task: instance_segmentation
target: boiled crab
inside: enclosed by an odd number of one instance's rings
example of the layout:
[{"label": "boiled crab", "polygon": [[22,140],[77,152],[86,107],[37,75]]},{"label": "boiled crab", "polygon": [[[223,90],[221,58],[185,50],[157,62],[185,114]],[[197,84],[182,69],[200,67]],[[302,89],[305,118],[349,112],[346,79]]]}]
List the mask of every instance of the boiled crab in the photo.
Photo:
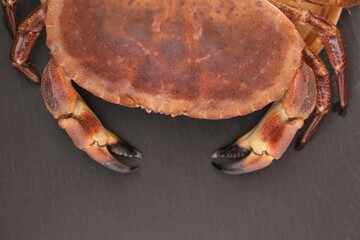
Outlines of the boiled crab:
[{"label": "boiled crab", "polygon": [[[117,157],[140,157],[141,153],[123,141],[105,128],[72,86],[72,81],[97,96],[110,102],[130,107],[140,107],[146,110],[175,116],[179,115],[207,119],[223,119],[248,114],[262,108],[270,102],[274,102],[260,123],[236,142],[216,152],[213,157],[241,158],[232,164],[213,164],[218,168],[229,174],[246,173],[266,167],[275,159],[279,159],[289,145],[297,131],[316,108],[315,116],[299,143],[299,148],[307,143],[329,111],[331,105],[329,74],[323,63],[315,53],[321,48],[320,39],[336,72],[341,114],[345,111],[348,100],[346,77],[346,59],[343,41],[337,28],[331,21],[336,22],[340,11],[339,7],[347,7],[360,4],[360,0],[308,0],[303,3],[275,0],[184,0],[138,0],[125,1],[113,0],[44,0],[16,30],[14,6],[15,0],[2,0],[3,6],[10,31],[15,38],[11,56],[14,66],[32,82],[40,83],[40,79],[28,62],[30,52],[44,24],[46,28],[47,44],[51,51],[51,59],[44,71],[41,80],[42,93],[47,107],[59,124],[69,135],[77,147],[83,150],[98,163],[118,172],[127,172],[137,169],[121,162]],[[328,20],[303,7],[309,3],[317,4],[321,10],[326,9],[334,14]],[[294,22],[309,26],[314,29],[295,27]],[[308,38],[305,43],[299,32]],[[313,30],[321,37],[315,37]]]}]

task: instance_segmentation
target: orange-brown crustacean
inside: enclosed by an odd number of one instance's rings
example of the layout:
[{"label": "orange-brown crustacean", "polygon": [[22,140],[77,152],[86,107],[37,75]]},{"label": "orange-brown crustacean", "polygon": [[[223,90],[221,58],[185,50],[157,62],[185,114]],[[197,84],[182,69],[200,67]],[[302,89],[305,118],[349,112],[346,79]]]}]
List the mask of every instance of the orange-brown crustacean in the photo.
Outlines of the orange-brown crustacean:
[{"label": "orange-brown crustacean", "polygon": [[51,51],[51,59],[44,71],[41,80],[42,93],[47,107],[59,124],[70,136],[78,148],[83,150],[98,163],[118,172],[128,172],[137,168],[122,163],[119,157],[140,157],[141,153],[107,130],[78,94],[71,84],[72,80],[85,89],[97,96],[110,102],[130,107],[140,107],[146,110],[175,116],[179,115],[207,119],[224,119],[247,114],[259,110],[269,103],[274,102],[260,123],[234,143],[214,153],[213,157],[241,158],[230,164],[213,164],[217,168],[229,174],[246,173],[266,167],[275,159],[279,159],[307,118],[316,109],[314,118],[298,143],[299,148],[307,143],[329,111],[331,103],[329,73],[316,53],[324,46],[337,77],[340,111],[344,113],[348,100],[345,51],[342,38],[335,25],[342,8],[360,4],[360,0],[307,0],[300,3],[287,0],[187,0],[132,0],[128,1],[110,0],[44,0],[17,29],[14,7],[16,0],[2,0],[9,29],[15,39],[11,55],[14,66],[32,82],[40,83],[40,79],[28,61],[31,50],[42,28],[46,26],[47,44]]}]

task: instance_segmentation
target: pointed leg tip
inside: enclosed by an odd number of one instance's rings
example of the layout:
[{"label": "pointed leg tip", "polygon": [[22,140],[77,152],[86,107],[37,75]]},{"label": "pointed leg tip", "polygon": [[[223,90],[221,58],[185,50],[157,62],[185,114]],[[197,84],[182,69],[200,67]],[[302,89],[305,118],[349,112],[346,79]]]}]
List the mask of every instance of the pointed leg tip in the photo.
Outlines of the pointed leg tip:
[{"label": "pointed leg tip", "polygon": [[120,156],[131,158],[142,158],[142,153],[138,150],[130,145],[124,142],[118,142],[118,143],[111,145],[108,146],[108,150],[113,154],[116,156]]},{"label": "pointed leg tip", "polygon": [[12,39],[15,40],[16,36],[16,34],[17,30],[12,29],[10,30],[9,28],[9,32]]},{"label": "pointed leg tip", "polygon": [[301,138],[297,141],[296,141],[294,149],[297,151],[299,151],[303,149],[305,145],[305,144],[302,140],[301,142]]},{"label": "pointed leg tip", "polygon": [[345,117],[347,112],[347,108],[346,105],[342,106],[340,102],[338,102],[332,105],[334,106],[332,108],[334,112],[338,112],[338,113],[341,117]]},{"label": "pointed leg tip", "polygon": [[35,84],[39,84],[41,83],[41,79],[40,77],[35,70],[33,66],[29,65],[28,63],[18,64],[18,63],[14,61],[12,64],[13,64],[14,68],[18,70],[19,72],[25,76],[28,81]]},{"label": "pointed leg tip", "polygon": [[347,113],[346,108],[341,108],[338,112],[338,113],[341,117],[345,117]]},{"label": "pointed leg tip", "polygon": [[29,78],[29,80],[34,84],[40,85],[39,84],[41,83],[40,76],[39,78],[38,76],[30,80]]},{"label": "pointed leg tip", "polygon": [[303,149],[304,147],[305,146],[301,144],[297,144],[297,146],[296,144],[294,149],[297,151],[299,151]]}]

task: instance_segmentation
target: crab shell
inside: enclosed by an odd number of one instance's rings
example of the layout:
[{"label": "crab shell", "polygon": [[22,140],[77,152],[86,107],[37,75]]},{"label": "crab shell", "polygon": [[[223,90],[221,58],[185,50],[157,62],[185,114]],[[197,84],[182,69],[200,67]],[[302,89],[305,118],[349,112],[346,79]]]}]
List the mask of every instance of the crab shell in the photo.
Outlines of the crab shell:
[{"label": "crab shell", "polygon": [[249,1],[192,0],[186,1],[139,0],[129,1],[107,0],[48,0],[46,17],[47,43],[55,60],[69,77],[79,85],[93,94],[110,102],[130,107],[140,107],[146,110],[173,115],[186,115],[194,118],[221,119],[248,114],[262,108],[269,103],[281,98],[292,83],[296,70],[300,67],[304,42],[292,22],[275,7],[265,0]]}]

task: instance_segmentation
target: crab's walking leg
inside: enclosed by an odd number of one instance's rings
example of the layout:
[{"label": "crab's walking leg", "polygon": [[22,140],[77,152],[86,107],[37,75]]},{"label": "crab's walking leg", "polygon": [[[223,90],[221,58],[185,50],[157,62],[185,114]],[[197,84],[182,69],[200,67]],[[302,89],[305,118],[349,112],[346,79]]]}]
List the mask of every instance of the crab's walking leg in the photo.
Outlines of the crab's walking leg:
[{"label": "crab's walking leg", "polygon": [[286,150],[294,137],[298,129],[302,127],[304,122],[314,109],[316,100],[316,82],[314,74],[310,67],[303,63],[298,70],[293,82],[293,86],[289,89],[281,100],[275,102],[258,125],[249,132],[234,143],[220,150],[213,154],[213,158],[241,158],[237,161],[229,164],[224,164],[212,163],[215,167],[229,174],[241,174],[258,170],[270,165],[274,159],[279,159]]},{"label": "crab's walking leg", "polygon": [[43,73],[41,86],[42,90],[42,94],[48,109],[61,126],[69,135],[75,144],[79,149],[83,150],[92,158],[97,162],[112,170],[119,172],[126,173],[137,169],[137,167],[131,167],[121,162],[114,156],[121,157],[141,157],[141,153],[120,139],[112,133],[103,127],[100,121],[81,98],[73,87],[70,79],[66,76],[61,68],[51,59]]},{"label": "crab's walking leg", "polygon": [[325,5],[329,6],[333,6],[346,7],[344,8],[355,6],[360,4],[360,0],[305,0],[303,1],[319,5],[325,6]]},{"label": "crab's walking leg", "polygon": [[19,27],[17,32],[15,36],[15,40],[11,52],[11,58],[13,65],[16,69],[27,77],[31,82],[36,83],[40,83],[40,79],[38,75],[33,68],[28,62],[31,51],[42,29],[44,24],[45,14],[45,6],[40,6],[31,13],[24,21]]},{"label": "crab's walking leg", "polygon": [[14,38],[16,33],[17,28],[16,24],[17,20],[15,11],[14,6],[14,4],[18,1],[16,0],[2,0],[2,4],[3,10],[5,17],[7,25],[7,26],[12,37]]},{"label": "crab's walking leg", "polygon": [[314,116],[310,124],[305,132],[299,139],[297,142],[296,149],[298,150],[302,149],[305,144],[310,140],[313,135],[317,130],[330,111],[331,105],[331,89],[330,84],[329,73],[326,67],[320,58],[308,48],[305,48],[303,52],[303,58],[306,63],[312,68],[316,77],[317,88],[316,111]]},{"label": "crab's walking leg", "polygon": [[338,93],[340,101],[340,109],[339,113],[344,116],[348,102],[348,94],[347,71],[347,60],[346,56],[345,49],[342,37],[339,31],[335,25],[323,18],[314,14],[310,11],[306,9],[301,9],[284,4],[273,0],[268,0],[272,3],[277,7],[287,16],[292,20],[295,21],[306,24],[308,24],[314,28],[320,36],[324,45],[326,51],[329,57],[330,62],[334,69],[337,77],[337,85]]}]

